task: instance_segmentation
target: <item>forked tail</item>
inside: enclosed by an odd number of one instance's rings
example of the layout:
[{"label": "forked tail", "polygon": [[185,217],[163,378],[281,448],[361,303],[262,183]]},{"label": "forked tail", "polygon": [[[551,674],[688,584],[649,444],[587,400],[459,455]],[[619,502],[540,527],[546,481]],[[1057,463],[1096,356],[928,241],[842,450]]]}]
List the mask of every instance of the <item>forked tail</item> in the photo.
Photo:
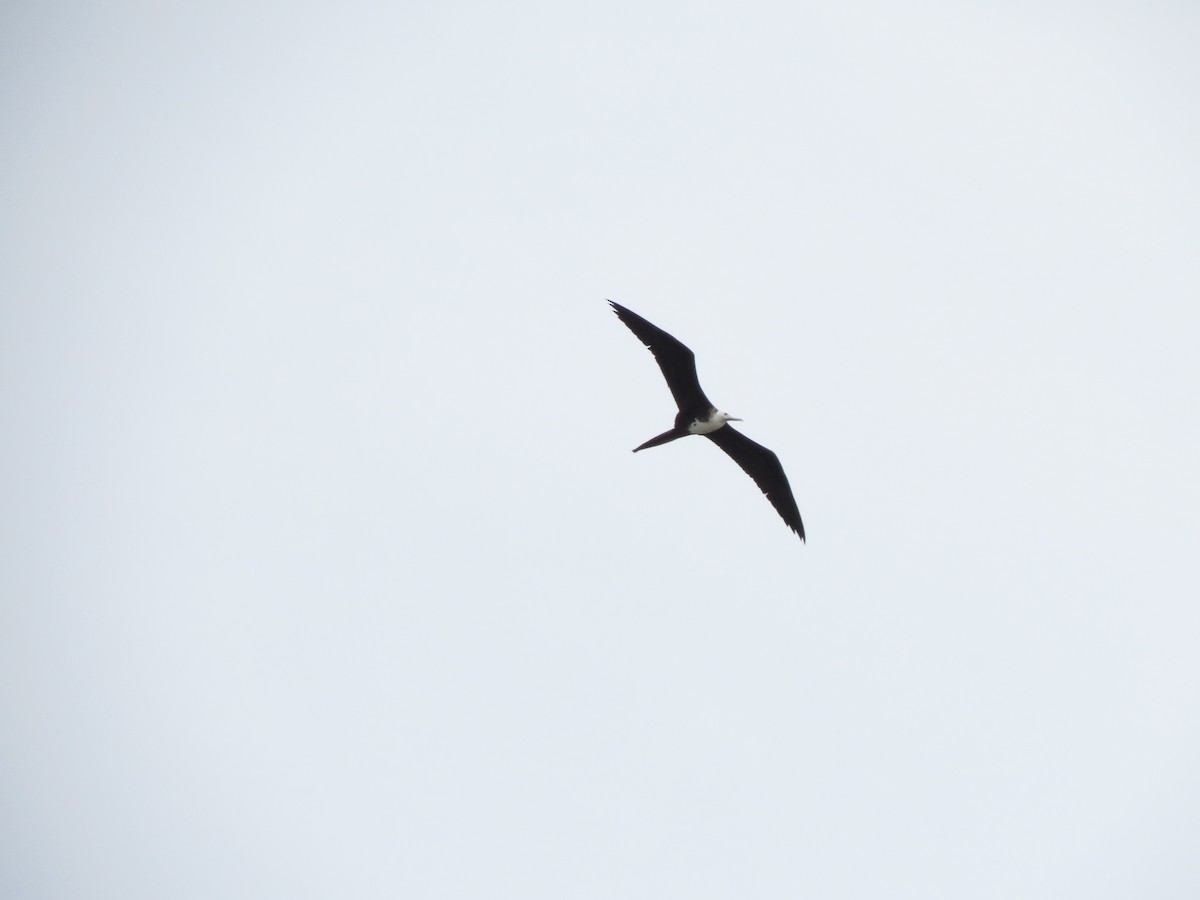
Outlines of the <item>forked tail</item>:
[{"label": "forked tail", "polygon": [[682,433],[673,428],[647,441],[634,449],[635,453],[641,450],[667,443],[676,439],[687,436],[686,432]]}]

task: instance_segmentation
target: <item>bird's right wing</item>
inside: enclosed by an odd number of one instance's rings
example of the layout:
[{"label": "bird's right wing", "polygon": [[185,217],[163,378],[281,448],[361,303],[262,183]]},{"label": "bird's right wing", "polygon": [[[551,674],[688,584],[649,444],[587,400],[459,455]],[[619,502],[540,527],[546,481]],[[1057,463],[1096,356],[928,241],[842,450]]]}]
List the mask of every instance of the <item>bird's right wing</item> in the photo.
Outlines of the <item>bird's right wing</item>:
[{"label": "bird's right wing", "polygon": [[635,313],[610,300],[610,304],[619,318],[653,354],[680,410],[689,409],[708,408],[712,406],[700,387],[696,370],[694,353],[680,341]]},{"label": "bird's right wing", "polygon": [[716,444],[748,474],[767,497],[786,524],[804,541],[805,535],[802,520],[785,472],[776,454],[767,448],[755,442],[727,424],[704,435]]}]

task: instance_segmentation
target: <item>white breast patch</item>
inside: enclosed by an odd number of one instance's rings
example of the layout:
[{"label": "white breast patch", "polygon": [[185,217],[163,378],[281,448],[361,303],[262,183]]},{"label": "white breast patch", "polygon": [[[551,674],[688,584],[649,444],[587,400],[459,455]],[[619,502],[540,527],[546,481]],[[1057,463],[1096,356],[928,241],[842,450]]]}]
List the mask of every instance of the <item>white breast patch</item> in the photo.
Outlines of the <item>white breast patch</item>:
[{"label": "white breast patch", "polygon": [[725,415],[718,411],[707,420],[695,419],[688,427],[689,434],[707,434],[717,430],[725,425],[727,420]]}]

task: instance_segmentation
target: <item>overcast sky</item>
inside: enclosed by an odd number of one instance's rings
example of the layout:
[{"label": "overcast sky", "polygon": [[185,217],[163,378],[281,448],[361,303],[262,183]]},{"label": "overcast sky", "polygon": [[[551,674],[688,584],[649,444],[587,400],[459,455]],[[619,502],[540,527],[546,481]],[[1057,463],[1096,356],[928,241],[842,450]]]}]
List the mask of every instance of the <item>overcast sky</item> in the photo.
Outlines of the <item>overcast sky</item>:
[{"label": "overcast sky", "polygon": [[[1191,3],[355,3],[117,3],[8,3],[0,31],[0,895],[23,900],[773,898],[961,900],[1191,900],[1200,895],[1200,360],[1200,11]],[[652,357],[608,310],[617,299],[693,347],[707,393],[784,462],[810,537],[798,542],[747,477],[708,441],[688,439],[632,456],[630,449],[670,426],[675,410]]]}]

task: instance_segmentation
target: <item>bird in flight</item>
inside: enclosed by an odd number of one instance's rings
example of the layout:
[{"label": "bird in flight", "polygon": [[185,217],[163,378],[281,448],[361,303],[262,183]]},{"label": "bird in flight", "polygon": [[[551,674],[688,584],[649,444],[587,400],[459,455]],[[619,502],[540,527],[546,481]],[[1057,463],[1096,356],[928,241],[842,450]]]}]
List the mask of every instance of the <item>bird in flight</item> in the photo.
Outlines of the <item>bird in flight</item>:
[{"label": "bird in flight", "polygon": [[672,428],[635,448],[634,452],[661,445],[689,435],[703,435],[717,445],[752,478],[788,526],[804,541],[805,535],[801,517],[784,470],[775,453],[743,435],[726,423],[742,420],[716,408],[706,396],[700,386],[696,370],[694,353],[679,340],[628,309],[610,300],[610,304],[618,317],[651,352],[657,361],[679,410]]}]

